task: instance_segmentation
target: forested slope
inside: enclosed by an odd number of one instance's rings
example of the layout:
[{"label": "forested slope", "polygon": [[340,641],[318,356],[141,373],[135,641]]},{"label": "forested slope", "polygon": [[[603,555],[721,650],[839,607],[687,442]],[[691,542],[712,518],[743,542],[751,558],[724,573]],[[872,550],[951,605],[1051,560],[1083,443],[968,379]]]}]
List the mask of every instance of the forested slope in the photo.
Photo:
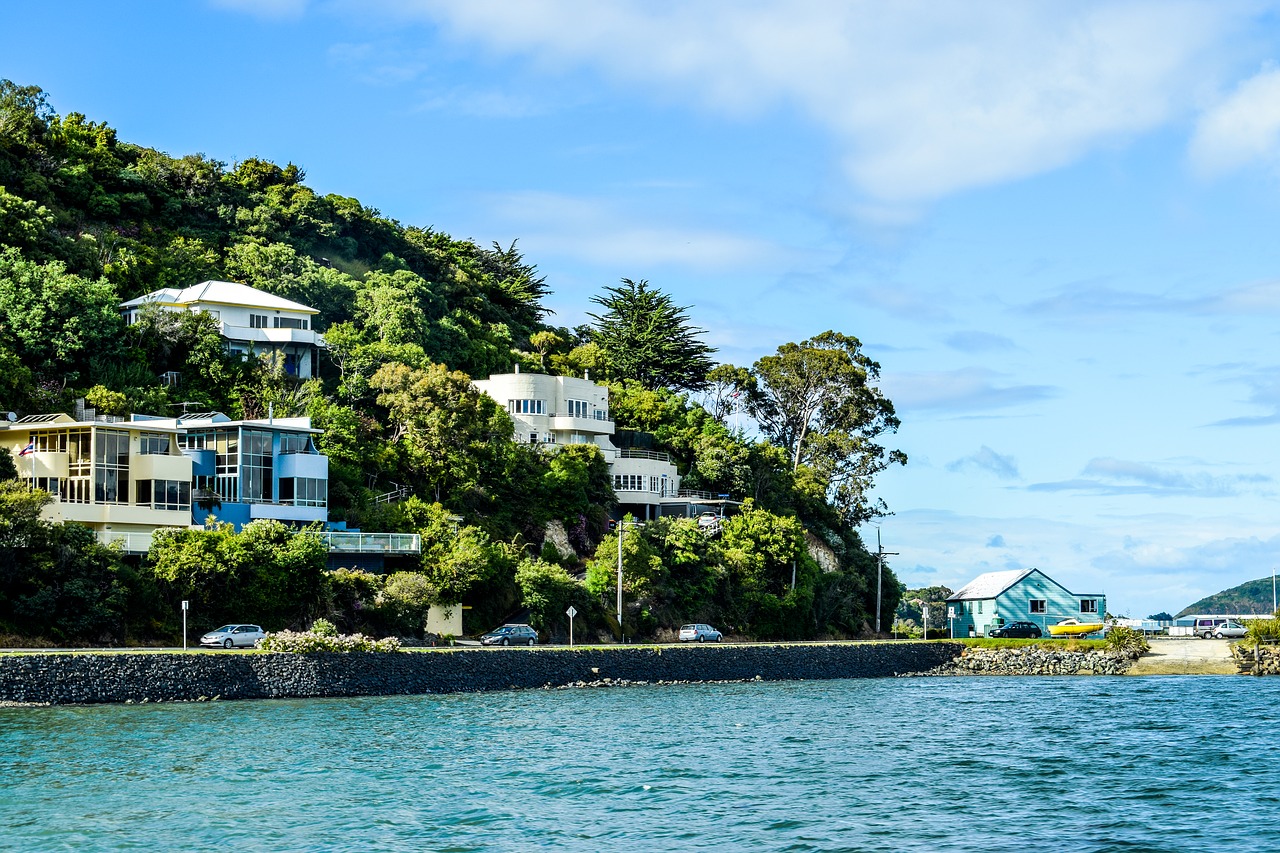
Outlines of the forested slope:
[{"label": "forested slope", "polygon": [[[548,282],[514,245],[485,247],[435,229],[403,225],[349,197],[315,194],[299,168],[252,159],[230,165],[199,153],[176,157],[124,141],[104,122],[52,111],[42,90],[0,80],[0,407],[28,413],[66,411],[82,396],[102,414],[173,413],[185,401],[237,417],[310,415],[330,464],[330,517],[366,529],[420,532],[425,543],[421,560],[386,575],[324,570],[324,554],[275,529],[189,531],[159,538],[149,557],[137,563],[36,516],[42,497],[11,481],[0,486],[0,582],[0,633],[57,640],[105,638],[114,642],[172,636],[175,600],[189,597],[204,621],[255,618],[275,629],[327,615],[346,629],[414,634],[431,602],[468,604],[468,629],[486,627],[522,606],[546,633],[559,632],[566,605],[577,605],[590,629],[609,631],[605,607],[618,548],[606,520],[615,500],[602,456],[587,446],[550,453],[511,441],[511,420],[469,380],[513,368],[590,376],[611,385],[611,410],[619,428],[645,431],[678,460],[687,485],[750,499],[719,537],[707,538],[691,522],[661,519],[625,536],[626,633],[651,636],[689,619],[712,621],[747,637],[859,635],[874,618],[875,565],[854,528],[884,509],[870,494],[876,473],[905,459],[879,442],[899,424],[876,382],[879,369],[853,337],[829,331],[784,347],[748,367],[717,364],[685,309],[643,279],[602,286],[590,325],[570,330],[549,325]],[[150,312],[126,328],[117,304],[161,287],[184,287],[208,279],[236,280],[315,307],[328,344],[319,379],[298,382],[270,359],[232,357],[209,317]],[[574,553],[564,555],[542,541],[549,521],[564,524]],[[839,570],[820,572],[805,535],[832,552]],[[388,506],[372,499],[395,484],[407,485],[413,497]],[[898,582],[886,570],[884,623],[898,602]],[[759,427],[751,437],[729,426],[737,406]],[[181,375],[176,388],[159,381],[170,370]]]}]

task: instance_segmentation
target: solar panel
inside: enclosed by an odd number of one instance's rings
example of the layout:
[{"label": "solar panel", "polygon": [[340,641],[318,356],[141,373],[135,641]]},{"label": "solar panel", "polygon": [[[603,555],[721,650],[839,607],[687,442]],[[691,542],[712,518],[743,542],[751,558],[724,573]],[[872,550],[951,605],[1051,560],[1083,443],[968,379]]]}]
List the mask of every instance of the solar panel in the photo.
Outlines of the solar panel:
[{"label": "solar panel", "polygon": [[22,424],[52,423],[63,416],[60,414],[45,414],[41,415],[29,415],[21,418],[15,423]]}]

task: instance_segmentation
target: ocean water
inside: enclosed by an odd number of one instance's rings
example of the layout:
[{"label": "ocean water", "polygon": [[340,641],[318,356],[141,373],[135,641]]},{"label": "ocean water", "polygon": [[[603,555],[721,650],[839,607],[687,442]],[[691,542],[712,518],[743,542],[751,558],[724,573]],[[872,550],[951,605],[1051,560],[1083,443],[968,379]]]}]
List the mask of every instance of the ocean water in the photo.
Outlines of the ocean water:
[{"label": "ocean water", "polygon": [[1202,677],[896,679],[531,691],[465,695],[129,706],[0,708],[0,850],[121,850],[688,851],[1024,851],[1262,850],[1280,843],[1280,762],[1276,724],[1280,678]]}]

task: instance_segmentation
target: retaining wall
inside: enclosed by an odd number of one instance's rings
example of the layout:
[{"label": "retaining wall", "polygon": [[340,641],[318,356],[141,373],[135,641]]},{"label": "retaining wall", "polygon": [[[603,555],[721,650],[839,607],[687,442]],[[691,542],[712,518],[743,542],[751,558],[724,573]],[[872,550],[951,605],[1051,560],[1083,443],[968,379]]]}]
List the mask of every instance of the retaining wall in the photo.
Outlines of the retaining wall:
[{"label": "retaining wall", "polygon": [[560,686],[603,681],[665,681],[780,680],[882,677],[929,671],[954,658],[963,649],[959,644],[897,642],[860,644],[644,647],[601,649],[460,649],[389,653],[254,654],[218,652],[189,654],[127,653],[24,654],[0,657],[0,701],[55,704],[325,697],[463,692]]}]

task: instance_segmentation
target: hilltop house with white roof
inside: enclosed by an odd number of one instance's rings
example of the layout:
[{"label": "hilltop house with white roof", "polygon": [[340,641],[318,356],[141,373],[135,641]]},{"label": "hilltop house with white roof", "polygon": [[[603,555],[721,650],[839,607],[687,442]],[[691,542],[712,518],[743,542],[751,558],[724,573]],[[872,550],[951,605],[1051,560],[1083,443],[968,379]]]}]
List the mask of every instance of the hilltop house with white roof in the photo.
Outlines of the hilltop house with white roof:
[{"label": "hilltop house with white roof", "polygon": [[585,378],[518,372],[513,373],[492,375],[488,379],[475,381],[475,385],[505,408],[515,422],[515,441],[541,445],[593,444],[599,448],[608,464],[614,489],[622,509],[645,519],[662,514],[661,506],[679,501],[681,478],[669,454],[645,449],[619,448],[611,441],[616,426],[610,415],[608,388]]},{"label": "hilltop house with white roof", "polygon": [[1038,569],[1032,568],[983,573],[947,598],[949,621],[954,636],[984,636],[992,629],[1014,621],[1034,622],[1048,635],[1048,627],[1068,617],[1087,623],[1102,622],[1106,613],[1106,603],[1104,594],[1082,594],[1072,593]]},{"label": "hilltop house with white roof", "polygon": [[290,375],[305,379],[316,376],[318,368],[317,351],[325,345],[323,338],[314,328],[315,309],[243,284],[223,281],[206,281],[183,289],[164,288],[123,303],[119,307],[127,323],[134,324],[145,305],[156,305],[166,311],[205,311],[216,320],[231,353],[280,354],[284,359],[284,369]]}]

